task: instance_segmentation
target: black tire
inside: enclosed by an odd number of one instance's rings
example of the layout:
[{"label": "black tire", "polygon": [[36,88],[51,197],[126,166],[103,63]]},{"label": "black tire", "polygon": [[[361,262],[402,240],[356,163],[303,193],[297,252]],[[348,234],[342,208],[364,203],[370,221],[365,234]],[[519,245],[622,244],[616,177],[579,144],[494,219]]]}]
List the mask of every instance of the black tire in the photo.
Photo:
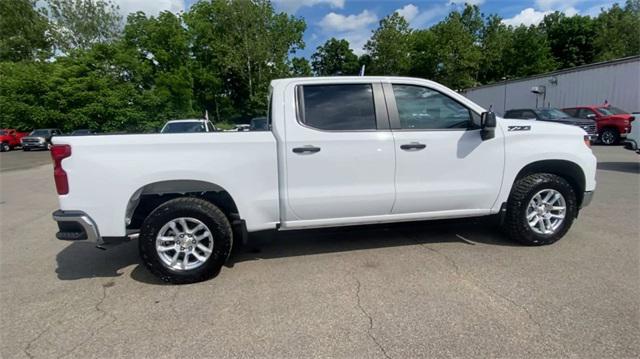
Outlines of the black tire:
[{"label": "black tire", "polygon": [[601,134],[600,135],[600,142],[606,145],[616,145],[619,141],[620,137],[618,131],[615,129],[609,128],[605,128]]},{"label": "black tire", "polygon": [[[512,190],[507,203],[507,213],[505,218],[504,227],[506,233],[512,239],[526,245],[543,245],[552,244],[564,236],[571,226],[577,214],[577,201],[575,192],[571,185],[563,178],[553,174],[543,173],[532,174],[517,180]],[[527,208],[529,203],[536,193],[545,189],[553,189],[559,192],[564,197],[566,204],[566,210],[565,217],[563,221],[554,233],[550,234],[543,234],[537,233],[531,229],[527,220]]]},{"label": "black tire", "polygon": [[[168,201],[157,207],[144,221],[141,227],[139,239],[139,249],[141,258],[146,267],[162,281],[178,284],[183,284],[199,282],[215,277],[219,272],[230,254],[233,243],[232,229],[228,220],[222,211],[212,203],[198,198],[184,197]],[[158,233],[165,224],[178,217],[190,217],[198,219],[207,226],[214,238],[213,251],[209,257],[203,264],[196,268],[188,270],[175,270],[163,262],[158,255],[155,244]]]},{"label": "black tire", "polygon": [[10,145],[7,143],[3,143],[1,144],[0,145],[0,152],[9,152],[11,149]]},{"label": "black tire", "polygon": [[25,147],[23,147],[23,151],[30,151],[30,149]]}]

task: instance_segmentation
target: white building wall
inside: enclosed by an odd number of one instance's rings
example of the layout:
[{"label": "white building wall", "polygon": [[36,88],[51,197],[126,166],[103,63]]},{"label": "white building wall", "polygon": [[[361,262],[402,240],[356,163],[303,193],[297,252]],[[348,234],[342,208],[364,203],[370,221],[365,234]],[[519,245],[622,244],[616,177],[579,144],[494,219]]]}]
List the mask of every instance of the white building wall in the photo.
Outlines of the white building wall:
[{"label": "white building wall", "polygon": [[[640,56],[598,64],[579,67],[519,80],[513,80],[466,90],[464,95],[488,110],[491,106],[493,111],[500,115],[504,114],[505,109],[522,108],[530,108],[539,107],[553,107],[562,108],[582,105],[601,104],[606,100],[612,105],[630,112],[640,111]],[[531,92],[531,88],[537,86],[546,86],[546,95],[537,95]]]}]

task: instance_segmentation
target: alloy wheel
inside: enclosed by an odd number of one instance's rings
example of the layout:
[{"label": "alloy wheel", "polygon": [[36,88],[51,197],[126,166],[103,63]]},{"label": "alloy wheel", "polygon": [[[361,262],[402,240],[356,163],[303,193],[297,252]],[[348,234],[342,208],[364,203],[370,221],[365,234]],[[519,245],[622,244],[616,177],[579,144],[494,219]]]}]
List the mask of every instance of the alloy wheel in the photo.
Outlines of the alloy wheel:
[{"label": "alloy wheel", "polygon": [[535,194],[530,201],[526,213],[526,219],[531,229],[538,234],[547,235],[554,234],[560,227],[564,221],[567,209],[565,199],[561,193],[554,189],[543,189]]},{"label": "alloy wheel", "polygon": [[173,219],[164,225],[157,234],[155,247],[158,255],[162,262],[170,268],[179,271],[191,270],[200,267],[208,260],[212,253],[213,249],[214,241],[212,233],[206,225],[201,221],[195,218],[189,217],[181,217]]}]

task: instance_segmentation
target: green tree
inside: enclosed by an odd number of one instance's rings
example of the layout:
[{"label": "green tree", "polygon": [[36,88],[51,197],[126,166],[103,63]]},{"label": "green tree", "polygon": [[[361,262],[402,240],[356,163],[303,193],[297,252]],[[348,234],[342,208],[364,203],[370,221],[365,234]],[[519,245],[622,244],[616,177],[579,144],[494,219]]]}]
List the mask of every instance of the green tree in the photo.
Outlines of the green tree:
[{"label": "green tree", "polygon": [[5,0],[0,2],[0,61],[16,61],[38,59],[44,59],[50,55],[51,43],[47,35],[47,31],[49,28],[49,23],[43,10],[36,10],[36,0]]},{"label": "green tree", "polygon": [[352,49],[350,49],[348,40],[338,40],[332,37],[322,45],[317,47],[316,51],[311,58],[311,63],[314,73],[319,76],[346,75],[357,75],[359,68],[358,58],[354,53]]},{"label": "green tree", "polygon": [[480,64],[478,79],[480,83],[488,83],[500,80],[508,76],[508,69],[506,65],[507,61],[508,51],[513,45],[512,31],[504,24],[499,16],[495,15],[489,15],[481,33],[482,53]]},{"label": "green tree", "polygon": [[193,80],[189,66],[190,54],[189,36],[179,16],[167,11],[159,14],[157,18],[153,17],[147,17],[141,12],[129,15],[125,29],[123,40],[128,51],[127,55],[136,59],[141,65],[143,71],[139,71],[144,88],[151,90],[162,105],[163,117],[167,119],[171,117],[186,116],[193,113]]},{"label": "green tree", "polygon": [[119,8],[110,0],[47,0],[50,11],[53,32],[56,48],[65,53],[75,49],[87,50],[94,44],[102,44],[111,42],[119,37],[122,17],[118,13]]},{"label": "green tree", "polygon": [[596,34],[594,21],[591,17],[576,15],[569,17],[559,12],[555,12],[546,16],[541,24],[541,29],[546,35],[552,53],[559,68],[566,68],[573,67],[593,62],[595,56],[594,41]]},{"label": "green tree", "polygon": [[507,73],[509,77],[524,77],[551,71],[556,69],[556,64],[551,53],[551,50],[545,35],[537,26],[528,26],[521,25],[513,30],[513,40],[512,45],[507,51],[506,59]]},{"label": "green tree", "polygon": [[310,64],[308,60],[304,58],[300,57],[295,57],[291,59],[290,72],[291,76],[298,77],[309,77],[313,75],[312,69]]},{"label": "green tree", "polygon": [[602,61],[640,54],[640,0],[627,0],[624,7],[615,4],[607,11],[601,12],[595,21],[595,30],[597,35],[594,41],[594,46],[596,50],[595,61]]},{"label": "green tree", "polygon": [[[214,0],[210,2],[197,2],[183,17],[190,33],[195,73],[204,77],[195,77],[196,81],[194,90],[200,106],[207,109],[219,119],[239,116],[248,117],[263,113],[266,109],[266,100],[269,82],[274,78],[287,76],[289,72],[288,56],[304,46],[302,35],[306,27],[304,21],[283,13],[276,13],[268,0],[249,1],[245,0],[235,1]],[[210,83],[202,83],[201,80],[214,80]]]},{"label": "green tree", "polygon": [[411,35],[411,31],[406,20],[396,12],[380,20],[379,27],[373,33],[371,38],[365,45],[365,49],[371,57],[372,62],[370,71],[372,74],[387,75],[403,75],[408,73],[410,67]]},{"label": "green tree", "polygon": [[421,42],[414,46],[414,51],[421,52],[422,66],[435,64],[434,79],[455,89],[460,89],[476,85],[477,81],[481,57],[482,53],[477,41],[475,31],[465,21],[465,17],[460,13],[454,10],[443,21],[433,26],[428,32],[423,34]]}]

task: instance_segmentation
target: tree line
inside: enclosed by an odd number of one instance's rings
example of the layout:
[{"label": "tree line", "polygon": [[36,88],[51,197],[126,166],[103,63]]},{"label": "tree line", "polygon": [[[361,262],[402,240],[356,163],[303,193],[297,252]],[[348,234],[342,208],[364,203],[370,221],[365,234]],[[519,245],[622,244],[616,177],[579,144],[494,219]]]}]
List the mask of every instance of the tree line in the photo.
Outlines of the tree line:
[{"label": "tree line", "polygon": [[48,0],[45,7],[38,7],[35,0],[0,1],[0,126],[23,129],[59,127],[66,131],[81,128],[103,131],[154,131],[165,121],[174,118],[202,117],[205,111],[218,124],[245,122],[251,117],[264,114],[269,83],[272,79],[293,76],[356,75],[364,64],[367,75],[399,75],[429,78],[456,89],[632,55],[640,54],[640,0],[627,0],[624,5],[614,5],[594,18],[580,15],[567,16],[557,12],[546,16],[538,26],[506,26],[497,15],[483,15],[477,6],[466,5],[463,9],[451,11],[444,20],[426,29],[412,29],[404,18],[395,13],[383,18],[365,46],[363,55],[357,57],[346,40],[333,38],[317,48],[310,60],[293,55],[305,46],[303,39],[306,24],[303,19],[277,12],[268,0],[199,1],[182,14],[163,12],[153,17],[141,12],[129,14],[125,21],[111,0]]}]

